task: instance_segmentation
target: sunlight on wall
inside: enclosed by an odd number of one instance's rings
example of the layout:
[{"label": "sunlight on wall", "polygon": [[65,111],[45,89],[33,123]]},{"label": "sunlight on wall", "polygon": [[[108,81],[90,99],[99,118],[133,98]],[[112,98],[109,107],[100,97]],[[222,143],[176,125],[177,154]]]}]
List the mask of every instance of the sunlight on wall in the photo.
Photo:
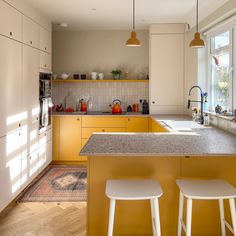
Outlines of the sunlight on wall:
[{"label": "sunlight on wall", "polygon": [[17,123],[23,120],[26,120],[28,116],[27,112],[23,112],[19,114],[18,114],[8,117],[7,118],[7,125],[11,125],[12,124]]}]

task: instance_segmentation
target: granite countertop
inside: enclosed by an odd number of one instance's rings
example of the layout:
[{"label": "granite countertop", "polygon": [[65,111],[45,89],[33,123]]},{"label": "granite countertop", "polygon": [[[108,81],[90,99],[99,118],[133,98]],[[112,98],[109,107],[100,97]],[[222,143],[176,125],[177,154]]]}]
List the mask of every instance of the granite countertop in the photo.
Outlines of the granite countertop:
[{"label": "granite countertop", "polygon": [[115,114],[115,115],[110,112],[98,111],[89,111],[88,113],[82,112],[54,112],[53,111],[52,116],[110,116],[114,117],[119,116],[135,116],[150,117],[150,115],[148,114],[143,114],[140,112],[124,112],[121,114]]},{"label": "granite countertop", "polygon": [[159,122],[163,122],[170,132],[168,133],[97,133],[92,135],[88,142],[81,151],[80,155],[93,156],[236,156],[236,136],[220,129],[213,127],[205,127],[194,122],[187,116],[173,116],[151,115],[152,118]]}]

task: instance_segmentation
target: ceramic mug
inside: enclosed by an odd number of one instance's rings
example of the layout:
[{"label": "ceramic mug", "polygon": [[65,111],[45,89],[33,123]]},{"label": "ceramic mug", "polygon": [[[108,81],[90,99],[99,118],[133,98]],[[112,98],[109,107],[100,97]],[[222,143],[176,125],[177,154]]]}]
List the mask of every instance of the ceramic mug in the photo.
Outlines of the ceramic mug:
[{"label": "ceramic mug", "polygon": [[97,72],[91,72],[91,76],[92,80],[96,80],[97,78]]},{"label": "ceramic mug", "polygon": [[102,73],[98,73],[98,76],[99,80],[103,80],[104,78],[104,74]]}]

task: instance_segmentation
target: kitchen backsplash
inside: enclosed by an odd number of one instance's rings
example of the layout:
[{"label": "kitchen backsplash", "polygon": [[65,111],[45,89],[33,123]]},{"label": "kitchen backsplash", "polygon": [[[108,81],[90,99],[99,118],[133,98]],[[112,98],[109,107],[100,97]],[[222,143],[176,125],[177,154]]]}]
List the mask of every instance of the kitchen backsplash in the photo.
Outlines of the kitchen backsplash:
[{"label": "kitchen backsplash", "polygon": [[110,105],[115,98],[121,100],[123,109],[126,109],[127,106],[131,104],[138,103],[140,99],[144,100],[148,100],[149,96],[149,84],[144,82],[94,82],[96,83],[90,82],[84,82],[82,83],[54,83],[52,92],[53,102],[56,105],[64,104],[64,100],[66,95],[70,94],[74,96],[78,101],[83,98],[89,98],[89,110],[94,111],[110,111],[109,103]]}]

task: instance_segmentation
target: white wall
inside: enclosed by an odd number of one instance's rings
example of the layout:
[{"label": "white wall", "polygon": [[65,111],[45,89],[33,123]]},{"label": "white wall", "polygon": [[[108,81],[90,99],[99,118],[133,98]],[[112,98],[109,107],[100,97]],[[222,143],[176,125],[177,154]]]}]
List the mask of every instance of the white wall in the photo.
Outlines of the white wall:
[{"label": "white wall", "polygon": [[72,74],[81,72],[90,75],[91,71],[99,71],[104,73],[108,80],[111,76],[111,69],[120,68],[125,71],[128,71],[129,78],[135,78],[140,77],[142,73],[147,74],[149,61],[148,56],[149,40],[148,31],[138,31],[137,34],[143,45],[139,48],[129,48],[124,45],[130,36],[130,31],[58,31],[53,33],[53,73],[59,73],[66,72]]}]

